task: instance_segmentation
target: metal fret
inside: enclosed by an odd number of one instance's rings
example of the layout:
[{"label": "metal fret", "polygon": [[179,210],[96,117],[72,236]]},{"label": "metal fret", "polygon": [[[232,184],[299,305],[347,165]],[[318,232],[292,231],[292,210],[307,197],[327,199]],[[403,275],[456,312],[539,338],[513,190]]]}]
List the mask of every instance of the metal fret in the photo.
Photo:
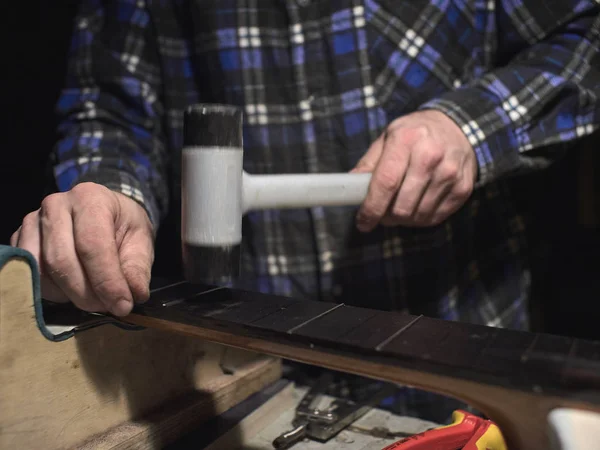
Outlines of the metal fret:
[{"label": "metal fret", "polygon": [[345,305],[341,304],[338,304],[330,309],[316,316],[312,317],[288,330],[287,331],[288,334],[292,334],[299,330],[303,327],[310,324],[310,323],[315,321],[334,311],[339,308],[343,307]]},{"label": "metal fret", "polygon": [[401,328],[385,339],[375,347],[375,350],[380,351],[385,347],[392,341],[397,338],[400,334],[405,332],[408,328],[412,326],[418,321],[423,318],[422,314],[421,316],[416,317],[410,322],[406,325]]}]

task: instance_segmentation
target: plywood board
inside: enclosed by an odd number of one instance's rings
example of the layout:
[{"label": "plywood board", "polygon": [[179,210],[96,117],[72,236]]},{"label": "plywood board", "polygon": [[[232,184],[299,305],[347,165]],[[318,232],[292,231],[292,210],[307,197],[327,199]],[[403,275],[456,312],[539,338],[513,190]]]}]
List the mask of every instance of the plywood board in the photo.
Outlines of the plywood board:
[{"label": "plywood board", "polygon": [[[164,417],[156,422],[133,422],[173,400],[183,400],[182,406],[172,409],[173,419],[183,424],[187,410],[196,421],[218,414],[281,376],[280,360],[252,352],[232,349],[208,341],[159,330],[125,331],[108,325],[85,331],[64,342],[52,342],[43,337],[36,325],[33,304],[32,275],[29,263],[23,258],[14,258],[0,268],[0,448],[15,449],[60,449],[76,447],[92,437],[121,427],[121,442],[112,438],[96,448],[114,448],[134,436],[146,443],[142,448],[153,448],[153,440],[165,435],[168,419]],[[220,365],[225,359],[229,367],[238,362],[235,374],[225,374]]]}]

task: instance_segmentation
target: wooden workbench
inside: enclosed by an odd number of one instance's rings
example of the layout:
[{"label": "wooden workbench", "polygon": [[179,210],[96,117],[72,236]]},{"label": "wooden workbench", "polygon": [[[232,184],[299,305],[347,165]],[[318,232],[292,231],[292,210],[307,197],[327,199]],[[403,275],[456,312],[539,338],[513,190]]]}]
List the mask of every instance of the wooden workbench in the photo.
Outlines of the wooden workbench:
[{"label": "wooden workbench", "polygon": [[13,253],[7,257],[8,250],[0,245],[0,448],[17,450],[89,448],[94,449],[150,449],[159,448],[205,420],[221,413],[281,377],[281,360],[252,352],[234,349],[202,340],[157,330],[127,331],[108,325],[79,332],[73,338],[54,343],[40,332],[34,309],[34,291],[39,288],[33,275],[31,261],[25,254]]}]

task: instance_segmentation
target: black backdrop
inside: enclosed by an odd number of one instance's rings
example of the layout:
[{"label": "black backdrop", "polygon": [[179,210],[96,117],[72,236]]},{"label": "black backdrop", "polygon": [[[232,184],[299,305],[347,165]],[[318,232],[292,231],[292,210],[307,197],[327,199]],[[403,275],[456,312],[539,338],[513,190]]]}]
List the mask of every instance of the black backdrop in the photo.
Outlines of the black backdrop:
[{"label": "black backdrop", "polygon": [[[55,139],[55,121],[53,110],[65,72],[65,56],[69,43],[71,24],[77,5],[77,0],[62,0],[58,2],[39,1],[19,2],[19,12],[12,6],[1,6],[0,14],[3,24],[2,31],[2,72],[3,82],[1,86],[3,115],[0,148],[3,157],[0,163],[0,190],[2,202],[0,217],[0,244],[7,244],[12,233],[18,227],[23,216],[38,207],[47,186],[46,159]],[[597,228],[585,228],[577,224],[577,200],[576,191],[578,154],[574,153],[558,166],[540,176],[538,200],[534,202],[537,226],[534,232],[534,252],[541,257],[534,274],[534,310],[537,327],[547,331],[585,337],[600,337],[600,328],[597,323],[600,317],[600,285],[598,263],[600,252],[600,234]],[[167,267],[171,255],[164,251],[156,255]]]},{"label": "black backdrop", "polygon": [[3,159],[0,163],[1,187],[3,203],[0,225],[0,244],[7,243],[13,231],[19,226],[21,218],[30,211],[37,209],[45,188],[44,184],[46,157],[55,139],[55,121],[53,110],[65,72],[66,53],[71,33],[71,25],[77,6],[77,0],[63,0],[55,2],[38,0],[23,2],[9,7],[3,6],[0,13],[3,33],[2,46],[2,68],[3,80],[2,87],[3,131],[0,136]]}]

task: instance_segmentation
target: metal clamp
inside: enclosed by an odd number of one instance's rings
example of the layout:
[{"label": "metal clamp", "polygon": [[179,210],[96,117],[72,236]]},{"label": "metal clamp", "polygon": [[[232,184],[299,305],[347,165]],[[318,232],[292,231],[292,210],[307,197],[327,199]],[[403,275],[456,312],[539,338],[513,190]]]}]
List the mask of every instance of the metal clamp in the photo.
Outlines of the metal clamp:
[{"label": "metal clamp", "polygon": [[357,402],[347,399],[334,399],[326,409],[319,409],[326,391],[332,380],[332,374],[326,372],[305,395],[297,407],[295,417],[292,423],[294,428],[282,434],[273,441],[274,449],[285,449],[302,440],[308,438],[323,442],[327,441],[360,418],[392,392],[392,387],[380,387],[365,399]]}]

